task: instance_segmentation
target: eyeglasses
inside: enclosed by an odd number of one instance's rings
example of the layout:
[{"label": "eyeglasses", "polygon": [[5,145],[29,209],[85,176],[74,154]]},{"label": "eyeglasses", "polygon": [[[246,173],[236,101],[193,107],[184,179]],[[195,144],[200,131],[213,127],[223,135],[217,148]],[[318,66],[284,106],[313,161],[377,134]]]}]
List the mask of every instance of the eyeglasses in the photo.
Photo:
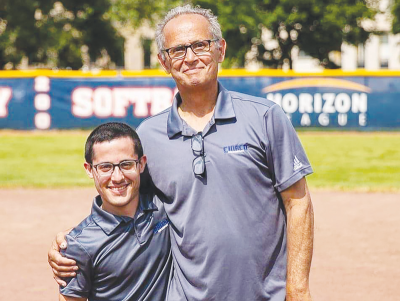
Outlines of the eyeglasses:
[{"label": "eyeglasses", "polygon": [[124,160],[119,163],[115,164],[107,162],[103,163],[100,163],[96,165],[92,165],[92,167],[96,170],[100,177],[101,176],[107,176],[111,175],[114,171],[115,167],[118,166],[120,170],[123,174],[128,174],[135,173],[137,170],[137,166],[139,162],[139,160]]},{"label": "eyeglasses", "polygon": [[205,172],[205,162],[204,147],[203,138],[201,133],[199,133],[193,136],[192,135],[191,143],[191,147],[196,156],[193,161],[192,163],[192,167],[193,171],[196,176],[203,176]]},{"label": "eyeglasses", "polygon": [[167,53],[171,60],[172,59],[177,59],[184,58],[186,55],[188,47],[189,48],[197,55],[201,55],[206,53],[210,51],[210,46],[211,42],[215,42],[219,40],[220,39],[216,39],[212,40],[207,40],[197,41],[189,45],[181,45],[161,50]]}]

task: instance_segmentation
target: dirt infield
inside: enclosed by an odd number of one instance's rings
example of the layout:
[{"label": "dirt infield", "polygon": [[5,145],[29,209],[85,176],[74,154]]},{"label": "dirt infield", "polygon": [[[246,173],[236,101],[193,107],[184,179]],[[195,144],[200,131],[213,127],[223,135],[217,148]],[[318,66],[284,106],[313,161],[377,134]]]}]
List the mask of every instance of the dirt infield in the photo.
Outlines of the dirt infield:
[{"label": "dirt infield", "polygon": [[[315,235],[314,254],[311,275],[311,289],[314,301],[356,301],[399,300],[400,274],[400,194],[386,193],[352,193],[312,191],[315,215]],[[90,212],[91,200],[95,193],[94,189],[63,189],[61,190],[0,190],[0,264],[1,268],[0,279],[0,301],[22,300],[39,301],[57,300],[57,289],[47,262],[47,251],[53,238],[57,232],[75,225]]]}]

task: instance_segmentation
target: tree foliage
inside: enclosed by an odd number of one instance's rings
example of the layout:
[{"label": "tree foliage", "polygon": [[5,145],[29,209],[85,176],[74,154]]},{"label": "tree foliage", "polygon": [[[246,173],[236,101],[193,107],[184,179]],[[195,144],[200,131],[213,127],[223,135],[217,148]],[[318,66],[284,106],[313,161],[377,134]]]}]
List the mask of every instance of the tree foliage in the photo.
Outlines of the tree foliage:
[{"label": "tree foliage", "polygon": [[112,25],[108,12],[111,3],[107,0],[64,0],[60,1],[48,0],[2,0],[0,6],[0,68],[4,68],[6,64],[14,68],[20,63],[23,57],[28,58],[30,65],[78,69],[82,67],[85,62],[92,63],[102,58],[106,58],[118,65],[123,65],[123,40]]},{"label": "tree foliage", "polygon": [[392,21],[392,31],[395,35],[396,34],[400,33],[400,0],[393,0],[392,13],[393,18]]},{"label": "tree foliage", "polygon": [[182,4],[184,2],[181,0],[111,0],[112,4],[110,8],[109,13],[112,19],[118,23],[123,26],[129,26],[133,29],[137,29],[145,23],[147,22],[150,26],[155,26],[159,20],[163,17],[166,12],[172,8]]},{"label": "tree foliage", "polygon": [[[0,0],[0,69],[6,66],[15,68],[25,56],[31,65],[79,69],[85,64],[101,63],[101,59],[109,58],[108,64],[103,62],[103,67],[109,67],[111,61],[119,66],[123,64],[123,39],[112,24],[137,29],[145,23],[151,26],[155,25],[169,9],[177,5],[189,2],[204,8],[210,8],[218,17],[223,33],[228,45],[224,67],[244,67],[248,53],[252,53],[255,60],[273,68],[280,68],[286,63],[292,66],[292,51],[294,47],[319,60],[325,68],[338,68],[328,55],[333,51],[340,51],[343,42],[355,45],[365,42],[371,33],[361,26],[365,20],[374,19],[378,0],[219,0],[89,0]],[[400,32],[400,22],[396,16],[400,16],[400,0],[395,0],[393,33]]]},{"label": "tree foliage", "polygon": [[[330,59],[329,53],[333,51],[340,51],[342,42],[346,42],[353,45],[357,45],[366,41],[370,34],[362,25],[363,20],[372,19],[376,13],[375,9],[377,0],[368,1],[368,6],[365,0],[248,0],[244,1],[234,0],[227,1],[201,0],[194,0],[193,3],[205,8],[210,8],[217,15],[222,27],[224,36],[228,43],[226,67],[243,67],[246,60],[244,55],[252,49],[257,53],[256,59],[264,65],[280,69],[286,61],[292,67],[292,49],[296,46],[307,54],[318,59],[323,66],[329,68],[338,68]],[[262,42],[267,28],[270,32],[272,41],[266,44]]]}]

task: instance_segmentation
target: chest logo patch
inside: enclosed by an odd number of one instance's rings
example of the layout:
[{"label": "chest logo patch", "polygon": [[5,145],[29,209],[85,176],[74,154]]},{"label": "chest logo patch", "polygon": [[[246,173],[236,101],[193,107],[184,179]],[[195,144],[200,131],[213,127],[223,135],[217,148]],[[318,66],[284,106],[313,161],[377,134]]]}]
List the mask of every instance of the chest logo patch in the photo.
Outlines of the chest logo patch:
[{"label": "chest logo patch", "polygon": [[225,153],[242,153],[248,150],[248,144],[246,143],[243,144],[239,144],[228,146],[223,147],[224,154]]},{"label": "chest logo patch", "polygon": [[165,229],[169,224],[169,221],[166,219],[165,219],[161,221],[156,224],[153,231],[155,235],[156,234],[159,233]]}]

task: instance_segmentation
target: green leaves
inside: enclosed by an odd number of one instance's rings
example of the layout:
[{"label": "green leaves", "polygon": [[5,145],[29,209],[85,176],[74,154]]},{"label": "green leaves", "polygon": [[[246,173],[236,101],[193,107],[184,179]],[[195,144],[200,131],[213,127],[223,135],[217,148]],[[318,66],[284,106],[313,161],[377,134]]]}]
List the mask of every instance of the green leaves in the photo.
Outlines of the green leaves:
[{"label": "green leaves", "polygon": [[[331,68],[338,68],[330,59],[329,53],[333,51],[340,51],[343,42],[355,45],[365,42],[370,33],[361,26],[363,20],[372,19],[376,12],[376,1],[369,1],[370,5],[368,7],[365,0],[274,0],[220,1],[202,0],[198,1],[194,0],[193,3],[205,8],[210,8],[217,15],[222,28],[223,34],[227,41],[228,45],[224,67],[243,67],[246,61],[246,53],[257,48],[256,60],[266,66],[281,68],[286,63],[292,66],[292,59],[291,54],[294,47],[319,60],[324,67]],[[269,30],[274,41],[267,44],[260,43],[261,38]]]},{"label": "green leaves", "polygon": [[143,22],[147,22],[151,25],[155,26],[160,18],[170,9],[174,7],[183,3],[183,0],[169,0],[171,1],[163,0],[111,0],[112,5],[108,13],[111,19],[125,26],[130,26],[135,29],[141,26]]},{"label": "green leaves", "polygon": [[35,1],[29,0],[3,0],[0,6],[0,68],[16,68],[23,57],[27,58],[31,66],[78,69],[85,65],[95,65],[97,60],[103,59],[102,64],[98,66],[107,68],[114,64],[123,65],[123,39],[112,25],[107,13],[111,5],[109,0],[64,0],[60,1],[48,0]]},{"label": "green leaves", "polygon": [[400,33],[400,0],[393,0],[392,13],[393,17],[392,24],[392,32],[395,34]]}]

